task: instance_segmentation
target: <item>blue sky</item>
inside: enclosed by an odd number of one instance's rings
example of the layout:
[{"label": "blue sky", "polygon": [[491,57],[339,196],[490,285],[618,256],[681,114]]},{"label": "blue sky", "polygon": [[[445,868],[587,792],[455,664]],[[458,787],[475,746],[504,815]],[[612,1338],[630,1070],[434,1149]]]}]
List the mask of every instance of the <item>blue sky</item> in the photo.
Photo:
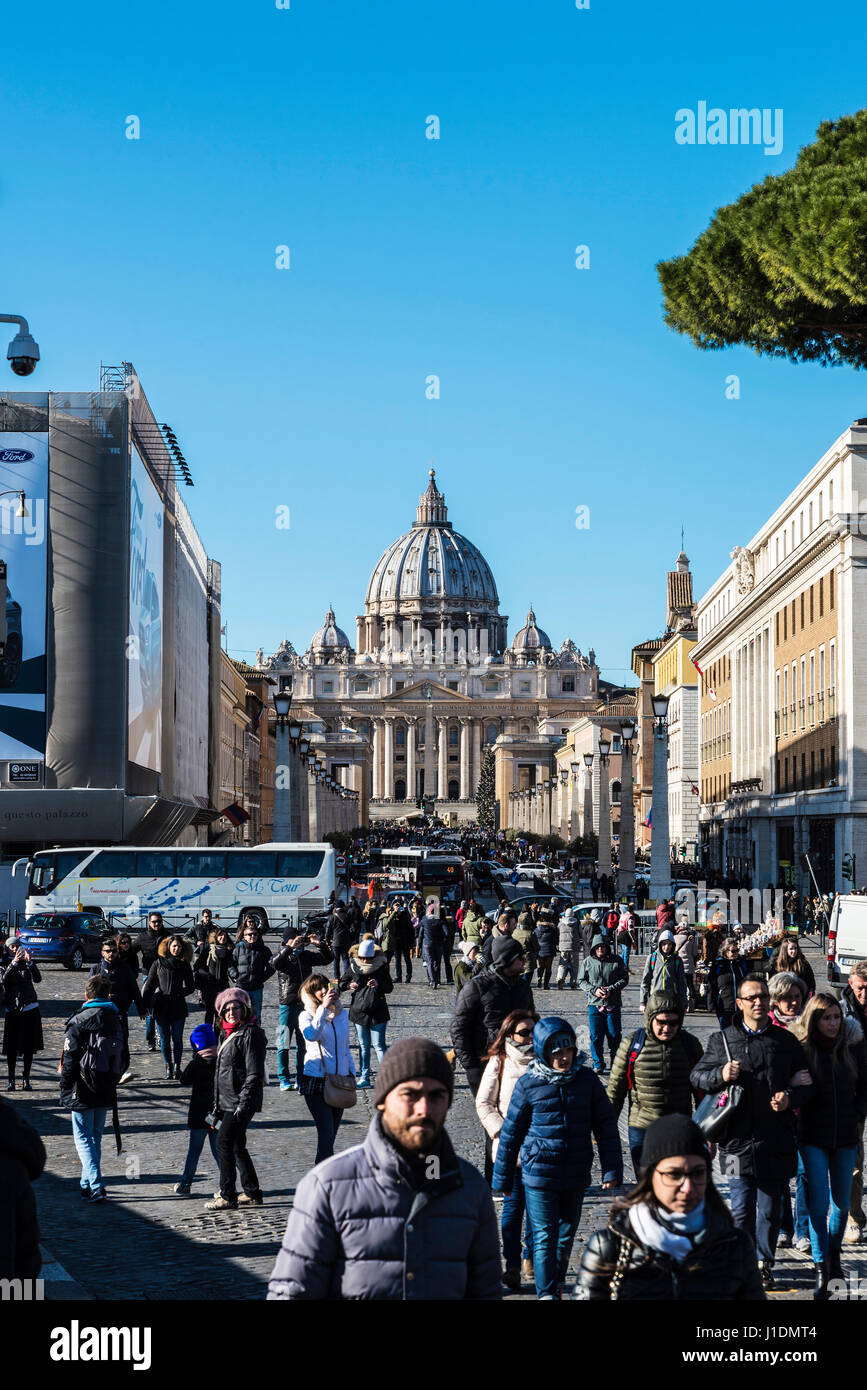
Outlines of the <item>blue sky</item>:
[{"label": "blue sky", "polygon": [[[229,651],[244,658],[287,637],[302,651],[330,602],[352,640],[370,572],[383,549],[410,526],[433,459],[453,524],[479,546],[491,564],[513,635],[531,602],[552,638],[594,647],[606,677],[626,680],[631,645],[663,627],[665,575],[679,549],[682,523],[699,595],[840,432],[867,410],[864,385],[852,371],[765,361],[744,350],[705,354],[664,326],[655,262],[688,249],[715,210],[760,179],[789,167],[820,124],[866,104],[855,53],[865,25],[860,4],[750,3],[681,9],[605,0],[520,3],[309,0],[180,6],[160,0],[126,10],[100,0],[81,9],[53,1],[4,13],[0,289],[4,310],[27,314],[43,355],[29,389],[97,389],[99,362],[133,361],[158,418],[173,425],[197,482],[184,494],[209,553],[221,560]],[[760,146],[679,146],[674,139],[676,110],[708,106],[783,108],[783,153],[769,158]],[[740,376],[740,400],[725,399],[727,374]],[[441,399],[425,399],[425,378],[440,376]],[[576,245],[590,246],[590,269],[575,269]],[[440,117],[440,140],[425,139],[425,117]],[[126,116],[140,117],[141,139],[125,139]],[[290,246],[291,269],[275,269],[277,246]],[[575,529],[576,507],[590,507],[590,529]],[[290,507],[290,529],[274,524],[280,506]]]}]

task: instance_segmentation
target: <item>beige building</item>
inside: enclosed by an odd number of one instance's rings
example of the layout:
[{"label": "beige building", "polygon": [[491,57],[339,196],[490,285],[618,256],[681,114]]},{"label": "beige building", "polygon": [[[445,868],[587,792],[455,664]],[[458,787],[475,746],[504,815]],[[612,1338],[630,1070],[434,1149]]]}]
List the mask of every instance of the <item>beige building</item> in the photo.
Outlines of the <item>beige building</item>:
[{"label": "beige building", "polygon": [[693,655],[703,674],[700,693],[701,829],[705,866],[762,887],[791,883],[802,892],[810,886],[800,856],[809,851],[823,890],[844,888],[841,872],[843,854],[856,854],[859,879],[867,868],[867,520],[867,420],[846,430],[745,546],[733,547],[731,565],[698,603],[698,640]]},{"label": "beige building", "polygon": [[255,844],[260,842],[259,739],[252,731],[247,705],[248,693],[244,678],[227,653],[221,652],[219,810],[233,803],[242,807],[251,818],[245,825],[234,828],[224,818],[216,822],[216,843]]},{"label": "beige building", "polygon": [[495,577],[478,547],[454,529],[431,469],[429,485],[419,501],[413,526],[384,550],[371,573],[353,647],[331,609],[302,656],[286,640],[271,658],[259,650],[255,669],[293,679],[293,711],[316,733],[317,747],[331,774],[359,793],[360,823],[410,815],[421,802],[453,823],[476,820],[475,798],[485,750],[493,746],[497,752],[496,790],[501,826],[507,826],[511,792],[541,780],[553,768],[554,750],[581,711],[595,708],[607,683],[600,680],[593,649],[585,656],[568,637],[557,650],[530,607],[526,621],[509,643],[507,617],[501,615]]}]

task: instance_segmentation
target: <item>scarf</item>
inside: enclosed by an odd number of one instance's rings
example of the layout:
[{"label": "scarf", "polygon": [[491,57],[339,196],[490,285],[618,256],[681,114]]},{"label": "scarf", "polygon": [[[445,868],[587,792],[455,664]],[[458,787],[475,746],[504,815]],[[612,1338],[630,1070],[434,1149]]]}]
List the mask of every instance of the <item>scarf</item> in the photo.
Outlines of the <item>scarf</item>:
[{"label": "scarf", "polygon": [[381,955],[369,959],[356,957],[354,963],[360,974],[368,975],[378,968],[378,962],[382,959]]},{"label": "scarf", "polygon": [[576,1057],[572,1067],[567,1072],[558,1072],[537,1058],[533,1059],[528,1068],[531,1073],[552,1084],[562,1085],[574,1080],[582,1068],[587,1055],[580,1051],[576,1051]]},{"label": "scarf", "polygon": [[230,1022],[225,1019],[221,1019],[221,1024],[223,1032],[226,1038],[244,1026],[246,1021],[242,1019],[237,1021]]},{"label": "scarf", "polygon": [[642,1244],[669,1256],[678,1263],[682,1263],[694,1249],[696,1238],[703,1233],[706,1222],[705,1204],[704,1199],[691,1213],[678,1214],[668,1211],[663,1218],[660,1212],[649,1203],[641,1203],[627,1209],[629,1223]]}]

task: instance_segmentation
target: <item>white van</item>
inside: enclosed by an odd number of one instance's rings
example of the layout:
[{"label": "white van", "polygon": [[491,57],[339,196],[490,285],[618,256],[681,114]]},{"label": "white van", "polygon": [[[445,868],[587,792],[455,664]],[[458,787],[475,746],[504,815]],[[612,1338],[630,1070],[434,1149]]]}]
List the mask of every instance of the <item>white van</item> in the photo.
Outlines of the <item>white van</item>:
[{"label": "white van", "polygon": [[828,978],[832,983],[846,984],[851,969],[857,962],[867,959],[867,896],[857,894],[837,895],[832,906],[830,917],[828,947]]}]

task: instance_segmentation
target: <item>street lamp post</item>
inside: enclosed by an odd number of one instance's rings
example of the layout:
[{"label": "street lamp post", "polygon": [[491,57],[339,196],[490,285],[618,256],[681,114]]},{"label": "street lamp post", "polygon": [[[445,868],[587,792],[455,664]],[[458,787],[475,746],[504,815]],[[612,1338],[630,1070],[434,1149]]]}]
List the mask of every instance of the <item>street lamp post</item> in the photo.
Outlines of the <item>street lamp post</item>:
[{"label": "street lamp post", "polygon": [[607,768],[611,744],[610,737],[600,736],[598,743],[600,762],[599,829],[598,874],[601,879],[603,875],[611,877],[611,828],[610,793]]},{"label": "street lamp post", "polygon": [[634,805],[632,771],[632,745],[636,730],[635,721],[627,720],[621,723],[621,805],[618,889],[621,895],[634,893],[635,865]]},{"label": "street lamp post", "polygon": [[558,796],[559,808],[560,809],[558,830],[564,841],[568,843],[569,837],[569,825],[566,810],[566,790],[569,777],[568,771],[565,768],[560,771],[560,784]]},{"label": "street lamp post", "polygon": [[580,765],[576,760],[570,764],[571,770],[569,793],[569,838],[570,842],[578,836],[579,832],[575,804],[577,783]]},{"label": "street lamp post", "polygon": [[587,836],[592,835],[593,831],[592,773],[594,761],[594,755],[591,751],[583,754],[584,771],[583,818],[582,835]]},{"label": "street lamp post", "polygon": [[652,695],[651,701],[655,718],[653,745],[651,825],[651,840],[650,897],[658,903],[671,896],[671,879],[669,833],[667,748],[668,744],[667,719],[669,697],[664,695]]},{"label": "street lamp post", "polygon": [[552,830],[552,779],[546,778],[543,784],[544,793],[543,806],[543,818],[542,822],[543,828],[542,835],[550,835]]},{"label": "street lamp post", "polygon": [[292,808],[291,803],[291,779],[289,733],[289,714],[292,702],[291,685],[274,691],[272,697],[276,718],[276,727],[274,805],[274,838],[278,843],[291,841]]}]

